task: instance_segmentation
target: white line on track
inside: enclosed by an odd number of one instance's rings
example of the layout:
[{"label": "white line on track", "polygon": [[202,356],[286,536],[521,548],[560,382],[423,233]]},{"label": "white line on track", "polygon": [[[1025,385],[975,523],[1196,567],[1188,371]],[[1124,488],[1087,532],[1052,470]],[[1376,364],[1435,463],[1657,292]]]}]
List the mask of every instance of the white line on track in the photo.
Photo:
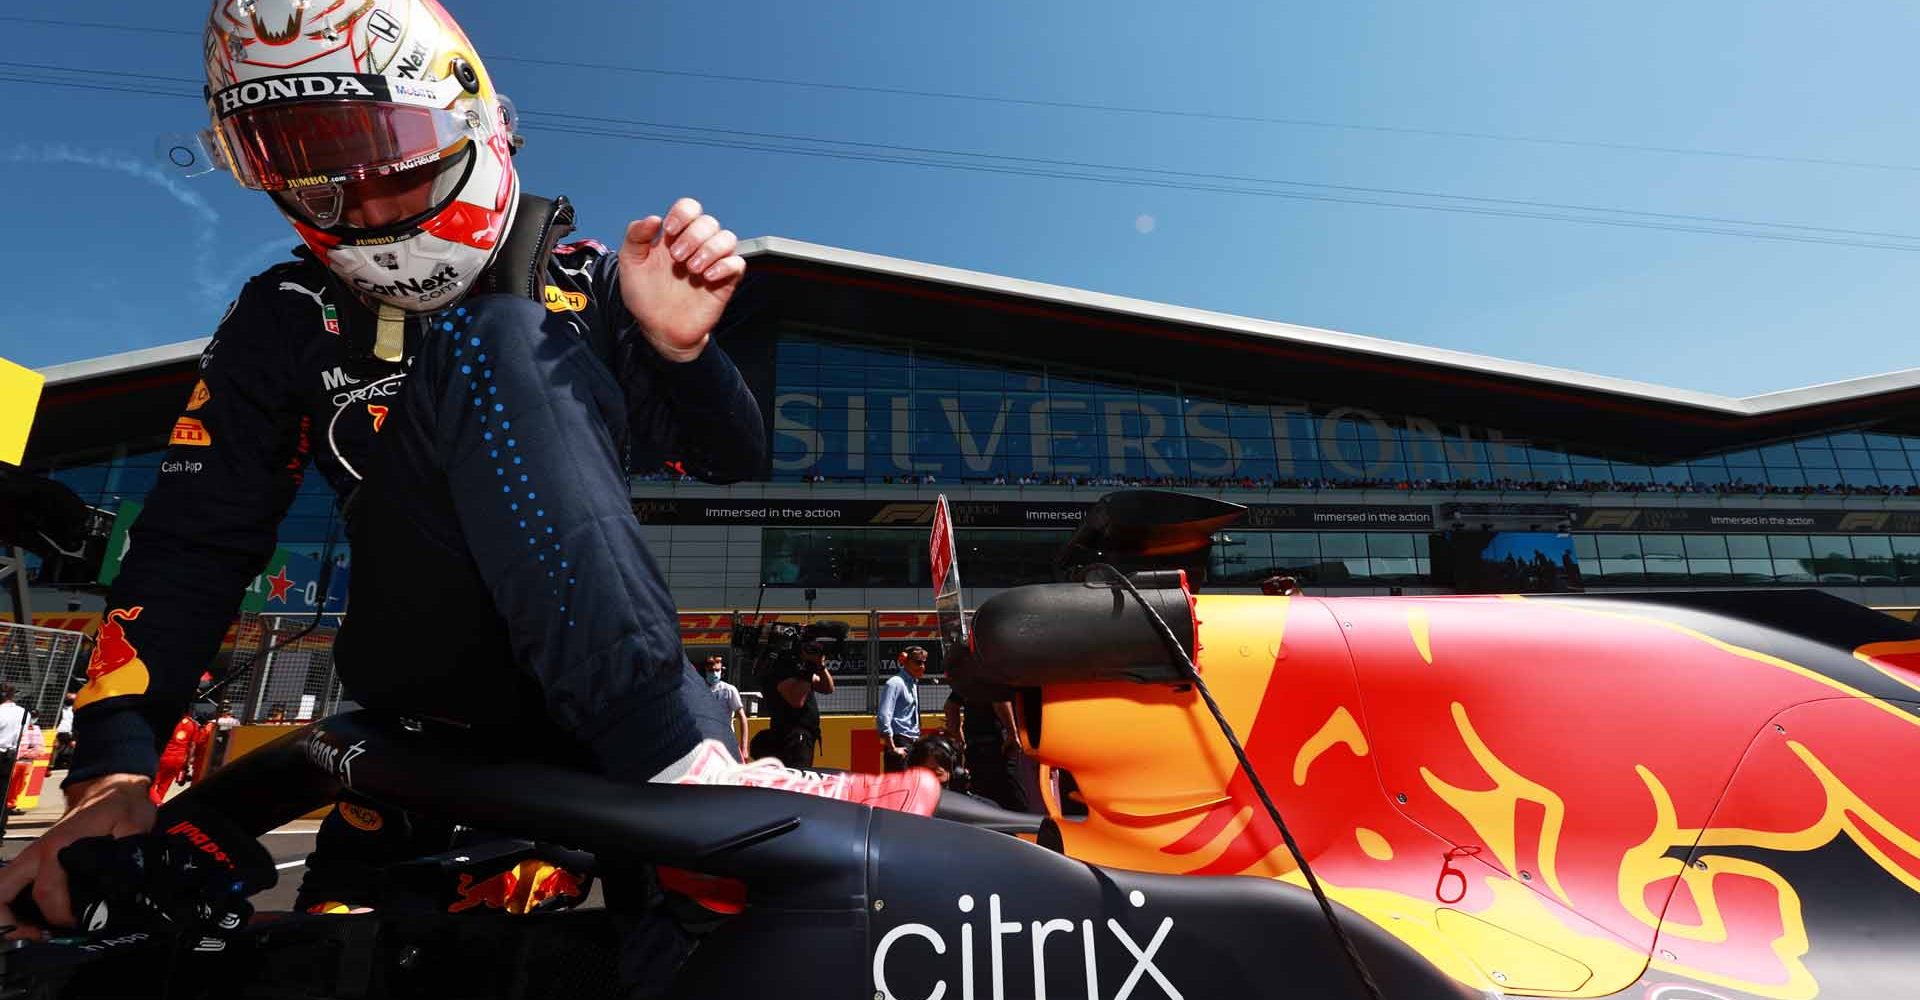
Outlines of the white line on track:
[{"label": "white line on track", "polygon": [[276,870],[286,870],[291,868],[304,866],[304,859],[279,863],[275,865]]}]

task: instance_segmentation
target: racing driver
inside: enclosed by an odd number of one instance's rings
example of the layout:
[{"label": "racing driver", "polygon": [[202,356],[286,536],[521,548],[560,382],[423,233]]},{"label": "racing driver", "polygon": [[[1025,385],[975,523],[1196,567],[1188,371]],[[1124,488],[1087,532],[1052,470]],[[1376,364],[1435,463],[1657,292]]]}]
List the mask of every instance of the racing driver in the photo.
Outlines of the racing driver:
[{"label": "racing driver", "polygon": [[342,498],[353,555],[349,615],[337,639],[336,666],[348,695],[367,707],[510,732],[500,742],[528,746],[529,716],[615,779],[769,786],[930,813],[938,788],[930,773],[826,776],[736,760],[728,721],[684,657],[674,603],[630,512],[628,452],[656,455],[709,482],[752,477],[765,459],[761,410],[714,336],[746,273],[733,236],[691,198],[630,224],[617,252],[590,242],[557,244],[573,218],[567,203],[523,194],[511,158],[519,142],[511,111],[460,28],[434,0],[215,0],[204,40],[211,130],[202,141],[245,187],[268,192],[305,245],[245,285],[203,352],[198,379],[173,426],[161,475],[136,523],[76,708],[76,750],[64,817],[0,873],[0,902],[26,891],[53,925],[74,922],[57,851],[81,837],[146,833],[156,816],[148,795],[161,744],[181,714],[248,586],[273,552],[277,527],[310,460]]}]

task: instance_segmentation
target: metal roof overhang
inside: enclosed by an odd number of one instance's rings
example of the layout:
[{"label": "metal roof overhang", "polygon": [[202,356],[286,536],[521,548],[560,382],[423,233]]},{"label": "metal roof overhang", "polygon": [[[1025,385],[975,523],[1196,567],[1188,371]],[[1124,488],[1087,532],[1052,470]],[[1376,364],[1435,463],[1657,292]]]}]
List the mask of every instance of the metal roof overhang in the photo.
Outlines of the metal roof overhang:
[{"label": "metal roof overhang", "polygon": [[1433,418],[1449,431],[1458,423],[1498,428],[1510,435],[1668,461],[1856,426],[1920,432],[1920,369],[1746,398],[1727,397],[1368,337],[1247,318],[763,237],[748,244],[757,254],[754,269],[787,284],[771,296],[789,318],[997,357],[1043,360],[1146,378],[1178,380],[1197,392],[1214,389],[1255,401],[1295,400]]},{"label": "metal roof overhang", "polygon": [[29,443],[27,465],[113,447],[124,442],[163,441],[186,400],[197,373],[199,356],[208,339],[203,338],[41,369],[47,380]]},{"label": "metal roof overhang", "polygon": [[[842,329],[976,356],[1064,364],[1148,380],[1179,380],[1193,391],[1216,392],[1253,401],[1297,400],[1428,417],[1448,428],[1463,423],[1571,446],[1671,460],[1850,427],[1875,427],[1920,434],[1920,369],[1746,398],[1724,397],[1374,338],[1191,309],[763,236],[742,245],[772,304],[770,318]],[[102,447],[137,436],[162,437],[191,387],[203,339],[51,367],[29,460]]]}]

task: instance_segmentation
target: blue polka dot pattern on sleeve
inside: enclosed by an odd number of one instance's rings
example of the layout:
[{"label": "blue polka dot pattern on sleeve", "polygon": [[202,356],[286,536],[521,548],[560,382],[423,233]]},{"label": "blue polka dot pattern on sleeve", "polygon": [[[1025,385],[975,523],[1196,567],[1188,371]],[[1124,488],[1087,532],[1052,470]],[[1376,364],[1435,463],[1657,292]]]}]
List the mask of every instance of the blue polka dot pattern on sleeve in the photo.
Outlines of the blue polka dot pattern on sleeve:
[{"label": "blue polka dot pattern on sleeve", "polygon": [[[471,404],[483,426],[489,423],[489,413],[500,416],[498,426],[502,432],[511,430],[511,421],[504,417],[507,402],[500,399],[499,387],[494,382],[494,369],[486,366],[488,358],[487,352],[475,351],[474,364],[461,364],[460,373],[473,376],[476,364],[480,366],[477,378],[470,380]],[[520,528],[534,532],[527,536],[527,542],[538,563],[547,563],[550,553],[540,550],[540,538],[556,536],[556,527],[546,522],[545,508],[535,508],[531,519],[515,517]],[[489,458],[516,466],[524,466],[523,456],[518,453],[519,441],[513,437],[505,437],[503,449],[497,445],[488,451]],[[548,592],[562,613],[578,580],[570,575],[562,585],[555,571],[549,570],[546,577],[555,584]],[[462,343],[456,339],[454,353],[456,359],[464,356],[464,348],[482,348],[482,337],[470,336]],[[508,497],[508,510],[515,515],[521,514],[521,502],[514,498],[514,486],[502,485],[503,494]],[[462,307],[453,313],[462,327],[470,324]],[[494,443],[497,439],[491,429],[481,434],[483,442]],[[503,464],[495,467],[496,477],[507,478],[507,466]],[[521,484],[532,485],[530,474],[522,472],[517,475]],[[449,333],[455,330],[454,320],[446,320],[441,327]],[[537,500],[537,492],[528,489],[525,500]],[[576,619],[569,617],[566,624],[570,628],[576,627]],[[550,548],[557,553],[562,546],[555,541]],[[560,568],[568,568],[568,562],[559,561]]]}]

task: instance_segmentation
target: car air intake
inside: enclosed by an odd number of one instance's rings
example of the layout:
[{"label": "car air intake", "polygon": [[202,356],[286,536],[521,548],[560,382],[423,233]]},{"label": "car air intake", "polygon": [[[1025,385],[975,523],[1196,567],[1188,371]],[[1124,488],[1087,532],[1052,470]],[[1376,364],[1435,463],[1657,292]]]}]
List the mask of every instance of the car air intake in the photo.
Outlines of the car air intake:
[{"label": "car air intake", "polygon": [[[1003,592],[980,606],[973,619],[972,654],[966,660],[967,682],[1009,688],[1045,687],[1050,684],[1119,681],[1147,683],[1180,683],[1184,678],[1152,620],[1126,592],[1111,584],[1086,582],[1027,586]],[[1168,624],[1189,656],[1194,656],[1196,625],[1180,572],[1135,573],[1131,579]]]}]

